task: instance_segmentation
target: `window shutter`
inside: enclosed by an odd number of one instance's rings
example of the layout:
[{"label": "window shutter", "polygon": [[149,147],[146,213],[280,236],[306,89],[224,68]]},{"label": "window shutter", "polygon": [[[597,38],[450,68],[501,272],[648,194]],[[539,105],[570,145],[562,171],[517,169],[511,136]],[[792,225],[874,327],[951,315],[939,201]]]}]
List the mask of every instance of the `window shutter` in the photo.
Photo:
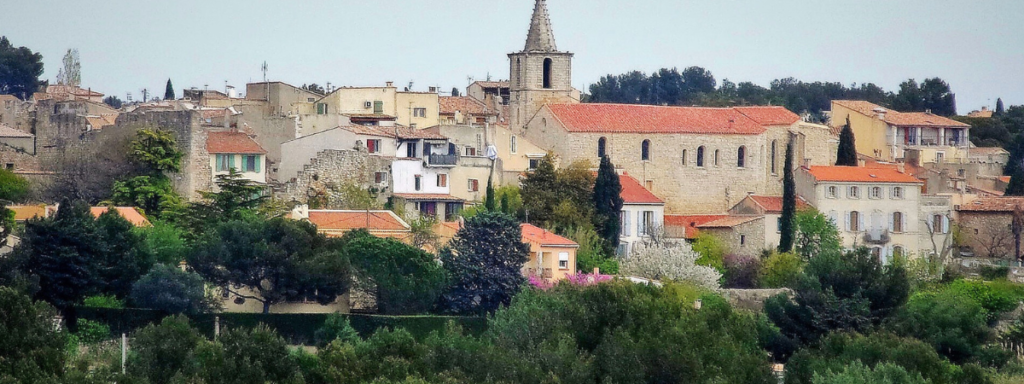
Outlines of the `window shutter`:
[{"label": "window shutter", "polygon": [[860,231],[864,231],[866,228],[865,224],[866,222],[863,214],[858,214],[859,221],[858,230]]},{"label": "window shutter", "polygon": [[845,216],[845,221],[844,228],[847,232],[851,230],[851,217],[850,212],[844,212]]},{"label": "window shutter", "polygon": [[888,228],[890,232],[895,232],[894,221],[896,213],[894,213],[889,215],[888,222]]},{"label": "window shutter", "polygon": [[628,211],[624,211],[623,218],[624,218],[623,223],[623,235],[629,237],[627,236],[631,236],[631,219],[630,221],[631,216]]},{"label": "window shutter", "polygon": [[259,155],[255,155],[255,172],[257,172],[257,173],[261,172],[261,156]]},{"label": "window shutter", "polygon": [[840,224],[838,220],[838,212],[834,210],[832,210],[831,212],[830,210],[828,217],[831,221],[831,223],[837,227],[838,230],[840,225]]},{"label": "window shutter", "polygon": [[233,154],[228,154],[230,155],[225,155],[228,159],[228,168],[235,168],[235,155]]},{"label": "window shutter", "polygon": [[642,212],[643,211],[638,211],[637,214],[637,226],[638,230],[636,235],[641,236],[646,233],[646,228],[643,227]]},{"label": "window shutter", "polygon": [[948,216],[943,215],[942,225],[943,227],[943,232],[941,233],[948,233],[949,231],[949,227],[950,225]]}]

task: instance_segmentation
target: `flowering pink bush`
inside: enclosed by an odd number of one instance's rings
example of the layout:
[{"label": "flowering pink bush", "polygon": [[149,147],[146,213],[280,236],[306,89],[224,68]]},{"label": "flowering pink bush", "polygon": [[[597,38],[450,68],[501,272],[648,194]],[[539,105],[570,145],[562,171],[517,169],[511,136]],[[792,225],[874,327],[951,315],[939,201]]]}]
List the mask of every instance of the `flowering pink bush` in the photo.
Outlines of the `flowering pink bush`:
[{"label": "flowering pink bush", "polygon": [[[576,274],[568,275],[565,280],[567,283],[576,286],[589,286],[594,285],[612,280],[614,276],[610,275],[578,272]],[[534,287],[538,289],[545,290],[549,289],[557,284],[536,275],[531,275],[528,279],[529,283]]]}]

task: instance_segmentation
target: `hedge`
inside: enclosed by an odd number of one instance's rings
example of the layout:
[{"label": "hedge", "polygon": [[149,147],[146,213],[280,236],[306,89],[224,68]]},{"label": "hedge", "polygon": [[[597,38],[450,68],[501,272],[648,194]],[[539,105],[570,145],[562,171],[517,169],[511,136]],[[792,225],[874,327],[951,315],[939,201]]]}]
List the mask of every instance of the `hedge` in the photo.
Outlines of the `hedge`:
[{"label": "hedge", "polygon": [[[188,315],[193,326],[208,337],[213,337],[216,320],[219,316],[221,329],[240,327],[250,328],[262,323],[273,329],[291,344],[313,344],[315,331],[322,326],[330,314],[273,314],[251,313],[220,313],[216,314],[198,314]],[[382,328],[404,328],[418,339],[424,338],[432,332],[443,330],[448,322],[452,321],[461,326],[467,334],[480,335],[487,329],[486,318],[426,315],[408,316],[392,316],[357,314],[342,314],[350,320],[350,324],[362,337],[367,337]],[[154,310],[129,308],[125,309],[82,307],[76,307],[66,314],[66,323],[69,330],[76,331],[78,319],[87,319],[107,324],[114,335],[132,332],[149,324],[158,322],[170,314]]]}]

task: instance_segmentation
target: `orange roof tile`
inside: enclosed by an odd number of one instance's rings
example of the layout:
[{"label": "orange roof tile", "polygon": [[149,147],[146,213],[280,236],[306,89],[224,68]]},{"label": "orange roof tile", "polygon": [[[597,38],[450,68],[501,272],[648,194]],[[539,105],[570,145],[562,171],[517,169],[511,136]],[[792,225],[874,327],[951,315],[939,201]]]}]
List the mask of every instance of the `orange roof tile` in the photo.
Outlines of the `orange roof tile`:
[{"label": "orange roof tile", "polygon": [[[873,117],[877,117],[879,113],[875,111],[883,108],[885,115],[884,120],[888,123],[899,126],[925,126],[948,127],[970,127],[970,125],[944,117],[925,112],[903,112],[887,109],[871,102],[859,100],[833,100],[832,103],[848,108],[866,116]],[[845,122],[834,122],[839,125],[845,124]]]},{"label": "orange roof tile", "polygon": [[[763,124],[733,108],[685,107],[613,104],[583,103],[581,104],[549,104],[545,106],[564,126],[569,132],[645,133],[656,134],[693,133],[716,134],[739,134],[750,135],[763,133],[766,129]],[[774,123],[777,112],[764,113],[752,109],[747,112]]]},{"label": "orange roof tile", "polygon": [[553,233],[549,231],[527,223],[522,223],[521,226],[522,237],[524,242],[529,242],[538,244],[542,246],[569,247],[578,247],[578,244],[571,240]]},{"label": "orange roof tile", "polygon": [[1024,208],[1024,197],[988,197],[977,199],[969,203],[963,204],[959,206],[959,211],[980,212],[1012,212],[1018,207]]},{"label": "orange roof tile", "polygon": [[[148,219],[143,216],[136,208],[120,206],[118,207],[114,207],[115,211],[122,217],[130,223],[137,227],[146,227],[151,225]],[[91,207],[90,210],[93,216],[98,218],[101,215],[109,211],[109,207],[101,206]]]},{"label": "orange roof tile", "polygon": [[414,139],[447,140],[447,138],[436,131],[428,128],[420,129],[416,129],[403,126],[377,126],[352,125],[348,126],[341,126],[342,129],[358,134],[410,140]]},{"label": "orange roof tile", "polygon": [[679,228],[683,228],[685,234],[685,238],[691,239],[697,237],[699,232],[697,227],[702,224],[727,217],[729,216],[725,214],[718,214],[714,215],[664,215],[664,225],[666,229]]},{"label": "orange roof tile", "polygon": [[[779,213],[782,211],[783,201],[782,196],[772,196],[748,195],[747,198],[748,198],[763,209],[767,213]],[[797,209],[805,209],[811,206],[802,198],[797,196],[796,205]]]},{"label": "orange roof tile", "polygon": [[872,182],[895,183],[915,183],[919,184],[923,182],[915,177],[891,168],[875,168],[844,166],[812,166],[809,168],[802,168],[813,176],[817,181],[846,182]]},{"label": "orange roof tile", "polygon": [[778,125],[791,125],[800,120],[799,116],[785,108],[780,106],[749,106],[747,107],[734,107],[735,110],[763,125],[769,126]]},{"label": "orange roof tile", "polygon": [[25,206],[13,205],[7,206],[7,208],[14,212],[16,221],[24,221],[33,218],[44,218],[48,217],[48,211],[47,206],[42,204],[38,205],[23,205]]},{"label": "orange roof tile", "polygon": [[30,138],[35,136],[32,134],[18,130],[2,123],[0,123],[0,137],[15,138]]},{"label": "orange roof tile", "polygon": [[206,144],[207,152],[211,154],[266,154],[267,152],[255,141],[246,134],[241,132],[209,132]]},{"label": "orange roof tile", "polygon": [[764,217],[759,215],[755,216],[750,216],[733,215],[697,225],[697,228],[730,228],[759,219]]},{"label": "orange roof tile", "polygon": [[363,228],[373,231],[409,231],[410,227],[396,215],[392,211],[384,210],[358,211],[354,210],[310,210],[308,220],[322,230],[344,231]]},{"label": "orange roof tile", "polygon": [[494,112],[488,111],[484,103],[473,98],[465,96],[455,97],[449,97],[444,96],[439,97],[440,113],[443,114],[454,114],[458,112],[465,114],[481,115],[486,114],[497,114]]},{"label": "orange roof tile", "polygon": [[626,174],[621,174],[619,178],[622,189],[620,194],[625,204],[664,204],[664,201],[659,198],[643,186],[634,178]]},{"label": "orange roof tile", "polygon": [[1009,183],[1011,178],[1011,176],[1001,176],[997,179],[1002,182],[1005,183]]}]

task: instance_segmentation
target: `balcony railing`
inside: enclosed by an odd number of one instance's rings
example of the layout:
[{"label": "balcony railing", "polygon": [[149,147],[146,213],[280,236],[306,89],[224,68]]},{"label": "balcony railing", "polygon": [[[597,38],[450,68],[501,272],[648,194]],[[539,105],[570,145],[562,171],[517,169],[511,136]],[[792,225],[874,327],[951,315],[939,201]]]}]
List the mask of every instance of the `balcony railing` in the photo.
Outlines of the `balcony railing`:
[{"label": "balcony railing", "polygon": [[453,166],[457,164],[458,156],[453,155],[430,154],[428,157],[428,165]]}]

